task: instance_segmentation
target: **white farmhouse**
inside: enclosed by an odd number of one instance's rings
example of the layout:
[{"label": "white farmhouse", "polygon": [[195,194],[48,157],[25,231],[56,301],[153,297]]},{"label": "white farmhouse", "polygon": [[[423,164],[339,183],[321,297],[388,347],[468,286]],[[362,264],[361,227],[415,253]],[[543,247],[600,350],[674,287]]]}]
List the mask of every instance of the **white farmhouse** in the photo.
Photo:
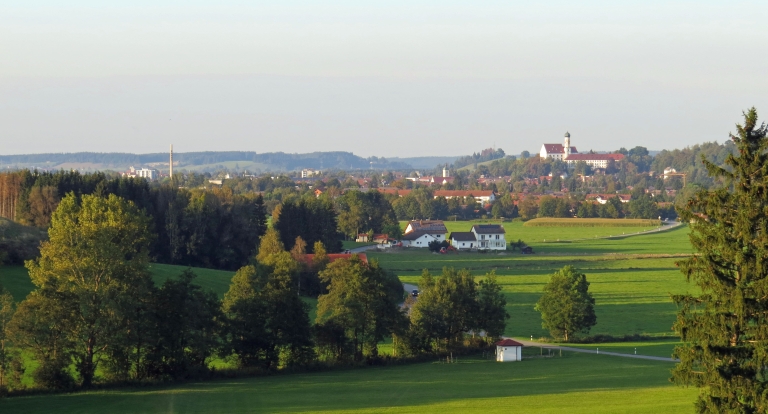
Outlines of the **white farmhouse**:
[{"label": "white farmhouse", "polygon": [[[409,222],[405,230],[405,234],[406,236],[411,233],[416,233],[427,234],[441,242],[446,240],[447,229],[443,221],[439,220],[417,220]],[[406,240],[405,235],[402,240]]]},{"label": "white farmhouse", "polygon": [[496,343],[496,358],[497,362],[522,361],[522,350],[523,344],[520,343],[511,339],[505,339]]},{"label": "white farmhouse", "polygon": [[499,250],[506,250],[506,246],[505,231],[503,225],[489,224],[481,224],[479,225],[473,225],[471,231],[474,235],[476,240],[476,245],[478,249]]}]

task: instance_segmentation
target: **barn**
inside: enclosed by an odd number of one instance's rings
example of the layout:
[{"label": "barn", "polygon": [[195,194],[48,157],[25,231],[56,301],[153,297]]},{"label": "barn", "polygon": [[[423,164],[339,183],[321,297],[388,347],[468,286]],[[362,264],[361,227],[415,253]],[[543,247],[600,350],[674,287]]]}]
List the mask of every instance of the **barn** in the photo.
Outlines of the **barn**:
[{"label": "barn", "polygon": [[497,362],[503,362],[518,361],[522,360],[522,350],[523,344],[520,343],[511,339],[505,339],[496,343],[496,358]]}]

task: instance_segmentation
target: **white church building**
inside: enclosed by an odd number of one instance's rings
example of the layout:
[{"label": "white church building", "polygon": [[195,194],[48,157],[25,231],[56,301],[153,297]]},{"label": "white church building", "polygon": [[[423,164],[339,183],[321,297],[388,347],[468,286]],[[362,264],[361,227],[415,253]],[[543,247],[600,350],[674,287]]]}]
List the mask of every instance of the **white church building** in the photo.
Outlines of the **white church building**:
[{"label": "white church building", "polygon": [[624,154],[607,154],[579,153],[575,147],[571,146],[570,135],[567,131],[564,137],[564,144],[543,144],[540,153],[540,157],[544,159],[548,158],[562,161],[571,166],[578,162],[583,162],[592,167],[603,169],[607,168],[611,160],[615,161],[619,161],[624,158]]}]

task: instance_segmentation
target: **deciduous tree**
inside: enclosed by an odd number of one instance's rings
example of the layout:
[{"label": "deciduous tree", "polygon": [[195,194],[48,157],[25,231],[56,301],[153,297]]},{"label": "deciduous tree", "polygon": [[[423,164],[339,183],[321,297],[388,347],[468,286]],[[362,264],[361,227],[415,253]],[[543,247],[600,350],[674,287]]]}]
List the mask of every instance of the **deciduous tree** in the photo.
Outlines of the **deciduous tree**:
[{"label": "deciduous tree", "polygon": [[544,293],[536,304],[535,309],[541,313],[542,319],[542,327],[549,330],[552,336],[558,339],[564,339],[567,343],[576,333],[588,332],[590,328],[596,324],[596,317],[594,311],[595,302],[588,290],[589,284],[584,274],[580,273],[572,266],[565,266],[564,268],[554,273],[544,289]]},{"label": "deciduous tree", "polygon": [[72,312],[72,318],[62,318],[63,330],[78,372],[82,386],[90,386],[101,358],[106,356],[110,348],[127,346],[119,341],[126,326],[126,315],[140,296],[145,295],[152,282],[148,272],[149,248],[151,237],[148,218],[133,204],[113,195],[106,198],[87,195],[79,198],[70,192],[61,202],[52,217],[48,241],[43,243],[40,250],[40,258],[26,263],[32,282],[43,291],[36,300],[61,302],[53,306]]}]

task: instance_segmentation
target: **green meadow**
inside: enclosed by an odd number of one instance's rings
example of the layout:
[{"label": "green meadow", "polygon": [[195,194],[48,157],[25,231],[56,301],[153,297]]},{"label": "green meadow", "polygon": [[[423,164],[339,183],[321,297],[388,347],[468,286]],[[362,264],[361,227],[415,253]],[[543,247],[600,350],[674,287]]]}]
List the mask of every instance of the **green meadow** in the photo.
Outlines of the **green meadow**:
[{"label": "green meadow", "polygon": [[[374,367],[162,386],[23,397],[0,400],[0,412],[121,413],[187,412],[191,413],[324,412],[484,412],[659,413],[691,412],[697,389],[676,387],[668,381],[673,363],[568,352],[550,358],[538,348],[525,348],[522,362],[499,364],[485,355],[462,357],[453,365],[435,361],[384,367]],[[523,256],[520,252],[436,254],[424,250],[369,251],[367,255],[398,275],[403,282],[417,283],[423,268],[439,274],[443,267],[469,268],[479,279],[492,270],[496,272],[507,298],[509,318],[506,335],[523,339],[548,337],[534,306],[550,274],[566,265],[573,265],[586,274],[596,301],[597,324],[589,334],[623,335],[644,334],[650,337],[648,341],[566,345],[585,349],[668,357],[679,342],[670,330],[677,310],[669,295],[693,290],[674,264],[692,253],[686,226],[629,237],[617,231],[631,233],[630,228],[573,228],[523,227],[521,223],[504,223],[508,240],[521,239],[533,247],[536,254]],[[23,268],[0,268],[0,281],[20,300],[32,287]],[[206,269],[194,269],[199,283],[223,296],[233,273]],[[183,271],[184,267],[152,264],[151,272],[158,283]],[[468,231],[473,222],[450,222],[448,231]],[[391,353],[391,341],[384,341],[381,353]],[[307,300],[313,310],[317,301]]]},{"label": "green meadow", "polygon": [[671,363],[565,352],[562,357],[538,358],[538,350],[527,349],[522,362],[501,364],[479,356],[460,358],[453,364],[430,362],[400,366],[368,368],[197,383],[157,388],[128,389],[23,397],[0,400],[0,409],[4,413],[62,413],[271,413],[275,412],[336,413],[340,412],[359,413],[389,412],[396,413],[434,412],[447,413],[483,412],[496,413],[519,412],[568,413],[684,413],[692,411],[696,390],[677,387],[667,382]]}]

